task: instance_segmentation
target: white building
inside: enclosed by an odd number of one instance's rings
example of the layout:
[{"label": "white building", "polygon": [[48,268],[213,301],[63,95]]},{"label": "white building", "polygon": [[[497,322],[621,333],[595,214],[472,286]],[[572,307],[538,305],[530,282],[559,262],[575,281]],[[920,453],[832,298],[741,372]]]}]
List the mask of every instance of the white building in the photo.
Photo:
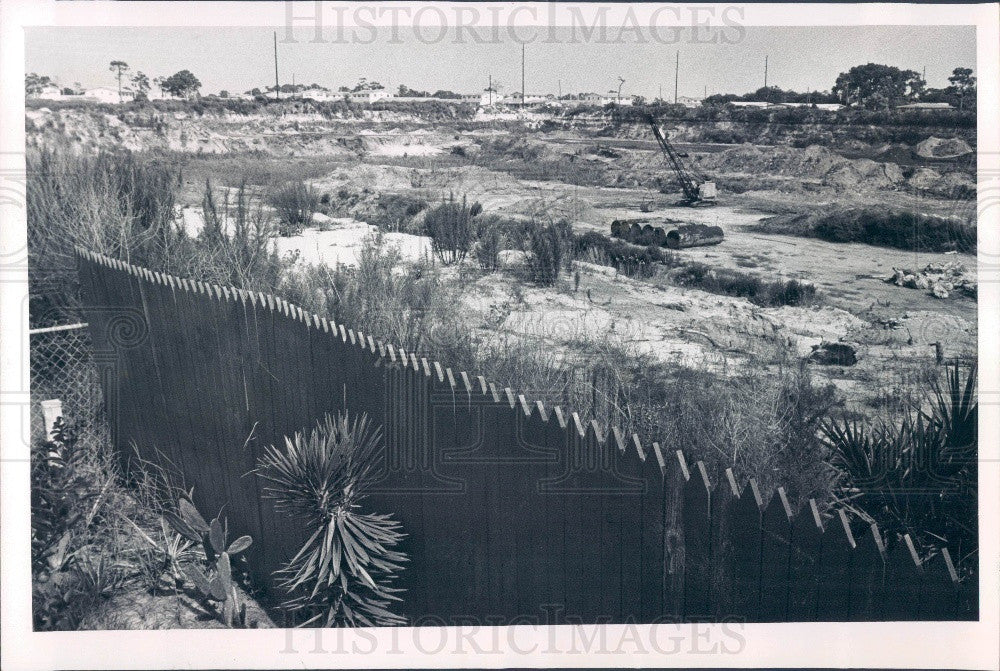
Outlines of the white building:
[{"label": "white building", "polygon": [[[844,106],[838,103],[818,103],[814,105],[818,109],[826,111],[836,111],[844,108]],[[777,106],[798,108],[805,107],[812,108],[814,104],[802,102],[800,103],[778,103]]]},{"label": "white building", "polygon": [[620,104],[625,106],[634,104],[634,96],[623,96],[619,99],[618,93],[609,93],[604,94],[592,93],[587,93],[581,94],[577,103],[583,105],[598,105],[603,106],[609,104]]},{"label": "white building", "polygon": [[[525,94],[523,104],[527,106],[540,105],[557,101],[553,94]],[[505,104],[518,106],[522,104],[522,97],[520,92],[514,92],[504,100]]]},{"label": "white building", "polygon": [[50,83],[41,87],[41,90],[32,97],[34,97],[51,100],[58,100],[63,99],[62,90],[56,83]]},{"label": "white building", "polygon": [[478,97],[478,102],[480,106],[489,106],[503,103],[505,100],[505,96],[494,90],[493,91],[486,89]]},{"label": "white building", "polygon": [[133,97],[133,92],[122,89],[120,96],[118,88],[104,87],[96,87],[98,88],[87,89],[83,94],[82,98],[103,103],[116,103],[130,101]]},{"label": "white building", "polygon": [[386,89],[376,89],[374,90],[365,90],[353,92],[347,92],[340,95],[346,99],[353,102],[369,103],[394,97],[393,94]]},{"label": "white building", "polygon": [[733,101],[729,103],[735,107],[748,108],[757,108],[761,109],[766,108],[772,106],[772,103],[764,101]]},{"label": "white building", "polygon": [[948,102],[919,102],[896,106],[896,109],[901,110],[914,110],[921,111],[944,110],[949,110],[954,109]]},{"label": "white building", "polygon": [[686,107],[693,108],[699,107],[702,103],[702,99],[686,96],[679,96],[677,99],[677,103]]},{"label": "white building", "polygon": [[324,101],[334,99],[340,96],[326,89],[318,88],[306,88],[296,94],[297,97],[319,101]]}]

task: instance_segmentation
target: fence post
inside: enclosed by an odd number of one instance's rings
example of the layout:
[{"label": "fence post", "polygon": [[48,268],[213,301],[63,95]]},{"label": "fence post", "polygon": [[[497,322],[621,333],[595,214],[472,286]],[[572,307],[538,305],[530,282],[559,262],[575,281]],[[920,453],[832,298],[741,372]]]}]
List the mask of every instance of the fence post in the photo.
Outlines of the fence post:
[{"label": "fence post", "polygon": [[46,440],[51,441],[54,437],[54,428],[57,420],[62,417],[62,403],[60,399],[51,399],[40,402],[43,414]]}]

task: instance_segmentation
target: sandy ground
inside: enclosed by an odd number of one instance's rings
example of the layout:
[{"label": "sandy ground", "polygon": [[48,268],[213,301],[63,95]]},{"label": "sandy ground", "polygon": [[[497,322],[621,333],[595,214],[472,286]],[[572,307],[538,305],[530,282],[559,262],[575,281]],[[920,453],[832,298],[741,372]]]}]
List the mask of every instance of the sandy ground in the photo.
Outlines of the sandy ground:
[{"label": "sandy ground", "polygon": [[[378,230],[375,226],[349,219],[333,219],[331,230],[305,229],[301,235],[275,238],[275,247],[281,255],[296,254],[300,263],[321,264],[331,267],[357,265],[359,254],[366,240],[377,234]],[[401,233],[390,232],[382,234],[388,245],[399,250],[402,260],[411,263],[428,257],[432,254],[430,237]]]},{"label": "sandy ground", "polygon": [[[556,351],[570,351],[584,343],[600,340],[623,343],[666,362],[721,368],[752,361],[773,365],[808,356],[816,346],[837,341],[855,348],[859,362],[853,367],[815,366],[818,377],[834,382],[850,401],[870,404],[872,398],[902,390],[935,361],[934,343],[943,343],[946,358],[972,356],[976,351],[977,303],[962,295],[940,300],[923,291],[883,283],[893,268],[920,268],[929,263],[959,260],[974,272],[977,259],[971,255],[916,253],[858,244],[836,244],[815,239],[757,233],[750,228],[767,215],[768,202],[783,207],[808,201],[819,207],[842,202],[895,205],[907,200],[905,192],[870,190],[845,195],[808,179],[810,191],[751,191],[741,194],[723,192],[717,207],[685,208],[671,205],[676,198],[647,188],[614,188],[577,186],[558,181],[532,181],[476,165],[451,166],[434,162],[433,156],[469,139],[441,133],[361,133],[357,136],[367,144],[367,159],[335,169],[311,182],[319,192],[410,193],[430,201],[450,192],[481,203],[485,212],[544,221],[567,218],[576,230],[608,233],[613,219],[677,220],[722,226],[727,237],[720,245],[679,252],[687,259],[758,274],[764,279],[794,278],[814,283],[820,299],[814,307],[759,308],[748,301],[674,286],[660,280],[631,280],[605,267],[577,264],[579,286],[568,273],[556,287],[540,288],[519,279],[517,254],[507,253],[507,270],[482,276],[461,293],[472,323],[483,329],[543,342]],[[306,229],[301,235],[274,240],[278,252],[297,254],[300,263],[355,265],[363,243],[376,229],[355,219],[333,219],[328,230]],[[399,248],[403,259],[410,262],[431,257],[429,237],[387,232],[386,240]],[[400,157],[430,156],[425,166],[411,167],[397,163]],[[183,213],[186,227],[197,229],[199,213],[190,208]],[[637,205],[648,198],[656,205],[651,213],[640,212]],[[795,176],[774,175],[777,180],[795,187]],[[929,209],[948,207],[947,203],[923,199]]]}]

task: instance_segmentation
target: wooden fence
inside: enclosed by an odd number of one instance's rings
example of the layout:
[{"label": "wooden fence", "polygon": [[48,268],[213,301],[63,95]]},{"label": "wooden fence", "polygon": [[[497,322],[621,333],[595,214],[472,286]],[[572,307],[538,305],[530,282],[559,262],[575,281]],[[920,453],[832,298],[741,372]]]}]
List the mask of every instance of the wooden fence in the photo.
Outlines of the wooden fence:
[{"label": "wooden fence", "polygon": [[417,356],[272,297],[168,276],[82,251],[78,264],[95,348],[112,369],[104,374],[115,442],[125,459],[135,451],[145,460],[173,465],[195,491],[195,504],[208,515],[222,510],[234,532],[254,537],[248,561],[260,585],[301,546],[305,531],[275,512],[253,470],[263,449],[331,412],[367,413],[386,436],[379,486],[366,502],[373,512],[390,512],[403,523],[409,560],[400,580],[406,590],[401,608],[413,623],[651,622],[684,619],[763,621],[945,620],[978,618],[976,582],[959,580],[946,551],[922,565],[909,539],[886,548],[877,529],[861,527],[842,511],[824,520],[813,503],[793,511],[782,490],[765,502],[753,482],[740,485],[729,471],[713,480],[704,465],[612,429],[607,436],[596,423]]}]

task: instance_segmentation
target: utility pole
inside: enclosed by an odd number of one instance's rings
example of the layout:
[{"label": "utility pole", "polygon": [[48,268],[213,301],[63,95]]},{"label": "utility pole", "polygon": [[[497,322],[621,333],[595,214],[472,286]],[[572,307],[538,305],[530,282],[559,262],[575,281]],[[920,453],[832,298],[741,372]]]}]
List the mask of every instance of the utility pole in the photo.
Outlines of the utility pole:
[{"label": "utility pole", "polygon": [[704,89],[703,99],[706,99],[707,97],[707,84],[706,86],[705,84]]},{"label": "utility pole", "polygon": [[522,43],[522,89],[521,108],[523,112],[525,104],[525,43]]},{"label": "utility pole", "polygon": [[276,31],[274,31],[274,51],[275,73],[275,94],[276,100],[280,100],[280,91],[278,75],[278,61],[277,48]]},{"label": "utility pole", "polygon": [[659,93],[658,98],[661,102],[663,101],[663,97],[662,84],[660,84],[659,87]]},{"label": "utility pole", "polygon": [[766,89],[768,85],[768,60],[769,56],[767,54],[765,57],[764,80],[764,88]]},{"label": "utility pole", "polygon": [[676,54],[675,67],[675,79],[674,102],[675,106],[678,102],[678,95],[679,73],[679,49]]},{"label": "utility pole", "polygon": [[559,79],[558,82],[557,87],[558,85],[558,98],[561,98],[562,95],[561,90],[561,79]]},{"label": "utility pole", "polygon": [[619,76],[619,84],[617,92],[617,105],[620,106],[621,100],[621,89],[625,81],[624,77]]},{"label": "utility pole", "polygon": [[488,89],[489,101],[489,105],[492,106],[493,102],[493,93],[492,76],[493,75],[489,74],[489,82]]}]

